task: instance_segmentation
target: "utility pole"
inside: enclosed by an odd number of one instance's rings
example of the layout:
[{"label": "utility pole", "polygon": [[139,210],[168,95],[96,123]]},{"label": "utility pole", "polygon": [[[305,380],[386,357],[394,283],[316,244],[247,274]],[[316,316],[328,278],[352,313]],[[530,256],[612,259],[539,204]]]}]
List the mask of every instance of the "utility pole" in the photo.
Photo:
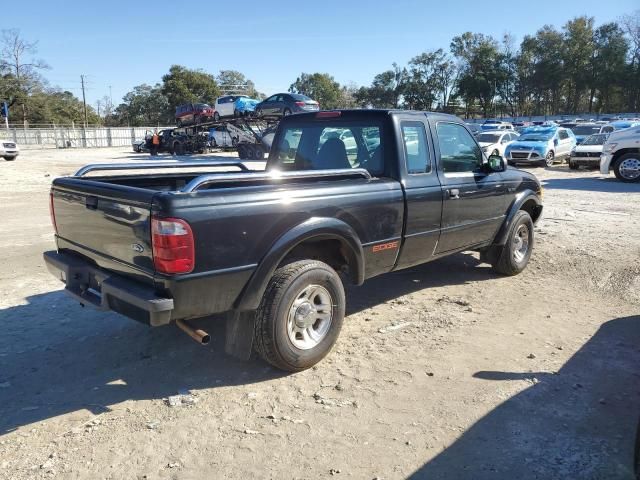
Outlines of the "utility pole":
[{"label": "utility pole", "polygon": [[100,118],[100,113],[101,101],[99,100],[97,100],[97,113]]},{"label": "utility pole", "polygon": [[85,92],[84,75],[80,75],[81,79],[82,93],[83,98],[84,118],[84,127],[87,128],[88,121],[87,120],[87,112],[86,101]]},{"label": "utility pole", "polygon": [[112,87],[113,86],[109,85],[109,91],[110,105],[110,109],[114,108],[113,107],[112,91]]},{"label": "utility pole", "polygon": [[496,99],[497,93],[497,80],[494,79],[494,118],[498,119],[497,118],[497,97]]}]

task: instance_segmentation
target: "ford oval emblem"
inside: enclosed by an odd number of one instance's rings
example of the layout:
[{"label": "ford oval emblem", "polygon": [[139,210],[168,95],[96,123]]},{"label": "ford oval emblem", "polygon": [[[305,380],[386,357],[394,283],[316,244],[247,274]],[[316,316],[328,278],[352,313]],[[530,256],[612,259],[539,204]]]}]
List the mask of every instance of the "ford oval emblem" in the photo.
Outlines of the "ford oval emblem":
[{"label": "ford oval emblem", "polygon": [[144,247],[141,244],[135,243],[131,245],[133,251],[138,252],[136,253],[141,253],[144,251]]}]

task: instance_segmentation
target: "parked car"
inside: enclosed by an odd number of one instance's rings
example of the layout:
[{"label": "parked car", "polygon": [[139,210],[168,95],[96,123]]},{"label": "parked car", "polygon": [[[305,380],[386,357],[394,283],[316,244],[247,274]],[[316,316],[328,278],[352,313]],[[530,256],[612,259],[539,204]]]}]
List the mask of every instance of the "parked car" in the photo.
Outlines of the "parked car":
[{"label": "parked car", "polygon": [[482,131],[480,125],[476,123],[466,123],[467,128],[470,130],[473,135],[477,137],[478,134]]},{"label": "parked car", "polygon": [[235,103],[235,109],[234,114],[238,113],[237,116],[244,116],[249,115],[254,113],[256,106],[262,101],[260,100],[244,96],[236,99],[234,103]]},{"label": "parked car", "polygon": [[615,120],[617,121],[613,121],[609,124],[615,129],[613,130],[621,130],[638,126],[640,126],[640,121],[630,120]]},{"label": "parked car", "polygon": [[505,157],[510,165],[515,165],[519,163],[533,163],[551,166],[557,161],[561,161],[569,157],[571,150],[575,147],[576,143],[575,137],[570,129],[559,127],[530,127],[522,132],[519,138],[508,146],[505,151]]},{"label": "parked car", "polygon": [[605,133],[610,133],[614,131],[614,127],[611,125],[605,125],[594,123],[580,123],[570,128],[575,136],[577,144],[581,144],[583,140],[589,136],[594,134]]},{"label": "parked car", "polygon": [[206,103],[189,103],[177,107],[175,116],[177,125],[178,127],[199,124],[211,120],[214,116],[214,109]]},{"label": "parked car", "polygon": [[242,116],[254,111],[257,104],[260,103],[260,100],[253,99],[246,95],[228,95],[217,98],[215,104],[215,110],[213,118],[216,121],[223,117],[237,117]]},{"label": "parked car", "polygon": [[603,147],[603,153],[600,160],[600,170],[602,174],[608,174],[612,168],[616,177],[623,182],[640,182],[640,126],[615,131],[608,136]]},{"label": "parked car", "polygon": [[219,126],[211,128],[209,131],[209,138],[211,147],[216,148],[216,147],[223,148],[235,147],[238,142],[238,136],[232,136],[224,124]]},{"label": "parked car", "polygon": [[[158,132],[160,143],[158,149],[158,153],[165,152],[173,153],[180,150],[180,148],[176,148],[178,144],[182,141],[182,135],[175,133],[174,129],[164,129],[159,131]],[[144,139],[136,140],[132,142],[133,151],[137,153],[150,152],[150,144],[153,131],[147,129]]]},{"label": "parked car", "polygon": [[318,111],[320,107],[319,103],[304,95],[291,93],[279,93],[272,96],[257,104],[254,110],[258,116],[268,116],[277,117],[286,116],[295,113]]},{"label": "parked car", "polygon": [[484,152],[489,156],[492,155],[504,156],[506,146],[510,144],[520,136],[519,133],[502,130],[497,130],[493,131],[487,131],[479,133],[476,137],[476,139]]},{"label": "parked car", "polygon": [[[291,115],[280,121],[265,170],[250,171],[240,162],[184,162],[185,172],[176,173],[176,165],[154,164],[153,168],[171,167],[173,174],[148,173],[84,178],[85,174],[103,169],[149,168],[149,164],[89,165],[70,177],[54,178],[49,202],[58,250],[44,253],[44,260],[51,273],[65,284],[65,291],[80,303],[114,311],[155,327],[174,323],[204,344],[210,337],[187,320],[227,312],[226,352],[248,360],[253,348],[273,366],[290,372],[310,368],[328,354],[339,336],[345,313],[346,299],[343,280],[358,285],[375,276],[417,265],[465,250],[480,251],[480,258],[500,274],[515,275],[526,269],[534,243],[534,225],[542,213],[542,188],[535,176],[521,170],[505,168],[502,158],[485,156],[461,119],[440,113],[378,110],[347,110]],[[357,156],[350,162],[343,140],[332,136],[319,147],[324,131],[350,131],[358,146]],[[379,138],[376,148],[369,150],[364,131]],[[197,165],[218,170],[194,175],[190,168]]]},{"label": "parked car", "polygon": [[514,128],[512,124],[508,122],[495,120],[486,120],[480,127],[482,131],[499,130],[513,130]]},{"label": "parked car", "polygon": [[571,152],[569,160],[569,169],[577,170],[581,166],[585,166],[598,168],[600,164],[600,159],[604,143],[608,137],[608,133],[596,133],[585,138],[581,143],[577,144]]},{"label": "parked car", "polygon": [[7,161],[11,161],[15,160],[20,153],[20,150],[18,146],[15,142],[6,140],[0,140],[0,156],[4,158]]}]

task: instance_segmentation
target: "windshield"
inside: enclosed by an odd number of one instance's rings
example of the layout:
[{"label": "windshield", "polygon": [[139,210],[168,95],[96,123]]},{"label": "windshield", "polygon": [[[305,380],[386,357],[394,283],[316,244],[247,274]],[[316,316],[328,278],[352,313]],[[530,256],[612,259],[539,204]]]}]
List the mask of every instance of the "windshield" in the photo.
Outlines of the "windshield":
[{"label": "windshield", "polygon": [[500,139],[501,135],[497,134],[493,134],[484,133],[480,134],[476,137],[476,138],[478,142],[487,143],[498,143]]},{"label": "windshield", "polygon": [[595,135],[591,135],[585,139],[582,143],[582,145],[603,145],[605,142],[608,136],[608,134],[593,134]]},{"label": "windshield", "polygon": [[573,131],[574,135],[589,135],[600,132],[600,126],[586,126],[582,125],[584,126],[576,126],[570,129]]},{"label": "windshield", "polygon": [[382,125],[376,122],[353,121],[349,122],[342,121],[328,122],[288,122],[286,127],[282,129],[276,144],[270,154],[267,169],[288,170],[314,170],[356,168],[365,168],[373,175],[379,175],[383,172],[382,137]]}]

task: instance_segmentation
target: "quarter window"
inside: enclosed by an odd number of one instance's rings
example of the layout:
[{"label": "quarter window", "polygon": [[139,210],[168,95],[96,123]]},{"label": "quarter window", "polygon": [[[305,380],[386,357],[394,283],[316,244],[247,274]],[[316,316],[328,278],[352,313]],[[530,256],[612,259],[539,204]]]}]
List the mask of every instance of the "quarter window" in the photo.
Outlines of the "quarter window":
[{"label": "quarter window", "polygon": [[442,167],[445,174],[450,173],[477,172],[481,169],[483,159],[481,150],[473,138],[463,126],[453,123],[449,123],[439,122],[436,127]]},{"label": "quarter window", "polygon": [[420,122],[402,122],[401,125],[405,158],[408,173],[413,174],[428,173],[431,169],[431,163],[429,157],[429,153],[427,139],[424,124]]}]

